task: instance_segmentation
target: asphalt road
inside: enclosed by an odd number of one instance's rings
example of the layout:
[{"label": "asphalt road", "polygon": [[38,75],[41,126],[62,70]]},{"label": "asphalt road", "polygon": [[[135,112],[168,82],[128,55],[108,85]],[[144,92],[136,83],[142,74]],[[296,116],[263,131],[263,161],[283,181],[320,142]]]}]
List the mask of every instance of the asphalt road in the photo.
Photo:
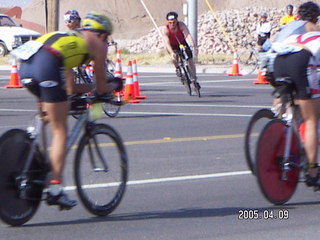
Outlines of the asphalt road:
[{"label": "asphalt road", "polygon": [[[119,207],[108,217],[98,218],[91,215],[80,205],[69,211],[62,212],[43,203],[33,219],[20,228],[12,228],[0,222],[0,239],[41,239],[53,239],[57,240],[74,239],[80,240],[117,239],[155,239],[159,240],[180,239],[303,239],[319,239],[319,193],[315,193],[301,184],[292,198],[284,206],[274,206],[265,199],[259,189],[255,177],[249,173],[245,162],[243,150],[243,139],[244,131],[251,115],[260,108],[270,106],[272,101],[270,94],[272,90],[269,85],[254,85],[257,76],[229,77],[224,74],[199,74],[199,80],[202,86],[202,97],[188,96],[184,88],[172,73],[146,73],[139,76],[141,94],[148,97],[139,103],[123,106],[118,117],[113,119],[105,117],[99,121],[110,124],[118,130],[125,142],[129,158],[129,181],[125,196]],[[0,133],[14,127],[26,127],[35,113],[34,98],[23,89],[8,89],[2,87],[9,82],[9,72],[0,71]],[[240,219],[247,210],[257,210],[261,217],[266,210],[279,217],[276,219],[263,219],[256,220]],[[72,153],[67,162],[65,173],[67,186],[73,186],[72,171]],[[77,198],[75,191],[68,191],[70,197]],[[282,220],[280,216],[284,212],[288,214],[288,218]]]}]

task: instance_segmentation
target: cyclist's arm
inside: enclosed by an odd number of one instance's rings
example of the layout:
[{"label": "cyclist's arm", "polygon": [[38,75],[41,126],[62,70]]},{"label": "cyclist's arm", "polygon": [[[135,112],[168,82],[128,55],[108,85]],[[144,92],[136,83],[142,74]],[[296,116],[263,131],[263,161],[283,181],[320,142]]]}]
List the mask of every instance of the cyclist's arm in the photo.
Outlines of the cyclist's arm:
[{"label": "cyclist's arm", "polygon": [[188,42],[189,45],[190,43],[190,47],[194,50],[194,54],[197,55],[197,45],[196,47],[195,42],[191,34],[190,33],[189,29],[187,27],[183,22],[179,22],[179,27],[180,25],[181,29],[183,32],[187,42]]},{"label": "cyclist's arm", "polygon": [[88,46],[90,56],[93,60],[93,65],[95,76],[95,83],[96,89],[98,94],[101,95],[107,92],[111,92],[113,90],[111,86],[106,83],[106,76],[105,61],[107,54],[107,52],[106,43],[102,41],[96,37],[93,36],[88,34],[87,36],[86,34],[86,39]]},{"label": "cyclist's arm", "polygon": [[170,44],[169,35],[168,37],[168,32],[165,26],[163,27],[161,27],[160,30],[161,33],[164,41],[165,46],[168,52],[172,58],[175,57],[175,53]]}]

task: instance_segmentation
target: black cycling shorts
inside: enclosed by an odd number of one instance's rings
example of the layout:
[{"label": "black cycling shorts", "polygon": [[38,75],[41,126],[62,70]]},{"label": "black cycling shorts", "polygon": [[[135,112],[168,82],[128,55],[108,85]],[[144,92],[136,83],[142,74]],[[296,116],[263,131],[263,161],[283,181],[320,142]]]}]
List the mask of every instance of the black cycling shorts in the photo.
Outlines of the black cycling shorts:
[{"label": "black cycling shorts", "polygon": [[[192,51],[187,43],[183,43],[186,47],[186,51],[188,58],[187,60],[194,58],[193,57]],[[179,46],[171,46],[174,52],[180,55],[181,55],[181,51]]]},{"label": "black cycling shorts", "polygon": [[285,77],[289,77],[293,80],[295,87],[295,98],[300,99],[311,99],[311,91],[309,85],[307,71],[309,60],[311,56],[310,52],[306,50],[303,50],[298,52],[284,55],[278,55],[275,60],[274,65],[274,78]]},{"label": "black cycling shorts", "polygon": [[[67,95],[65,83],[65,71],[63,63],[61,59],[49,52],[45,48],[41,48],[38,52],[29,59],[21,62],[19,73],[22,84],[24,79],[32,79],[34,84],[32,86],[33,89],[30,88],[30,91],[38,97],[41,101],[54,103],[55,102],[60,102],[67,101]],[[29,89],[28,85],[25,86]]]}]

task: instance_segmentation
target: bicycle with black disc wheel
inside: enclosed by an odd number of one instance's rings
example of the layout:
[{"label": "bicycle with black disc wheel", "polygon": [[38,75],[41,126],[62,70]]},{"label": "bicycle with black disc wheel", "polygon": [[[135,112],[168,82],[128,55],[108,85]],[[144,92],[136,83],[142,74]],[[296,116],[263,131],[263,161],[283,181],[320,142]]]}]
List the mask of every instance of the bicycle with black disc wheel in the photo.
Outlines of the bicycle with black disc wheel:
[{"label": "bicycle with black disc wheel", "polygon": [[46,165],[38,151],[34,148],[32,136],[27,131],[20,129],[12,129],[3,134],[0,139],[0,202],[0,218],[9,225],[16,226],[22,225],[31,219],[36,212],[42,199],[42,194],[45,184],[46,175],[49,170],[48,165]]},{"label": "bicycle with black disc wheel", "polygon": [[[68,136],[66,150],[68,154],[78,139],[74,163],[74,178],[77,188],[78,195],[86,209],[91,213],[97,216],[106,216],[116,209],[124,196],[128,175],[128,159],[123,141],[118,133],[109,125],[96,122],[96,119],[92,119],[91,112],[87,107],[88,104],[101,104],[101,102],[107,102],[119,104],[111,99],[102,99],[95,96],[83,95],[75,95],[70,97],[70,106],[69,114],[78,116]],[[19,129],[13,129],[5,132],[0,138],[0,219],[9,225],[16,226],[24,224],[34,216],[42,200],[46,200],[44,190],[47,186],[47,178],[50,171],[46,133],[46,114],[39,103],[39,112],[35,117],[35,124],[25,130]]]}]

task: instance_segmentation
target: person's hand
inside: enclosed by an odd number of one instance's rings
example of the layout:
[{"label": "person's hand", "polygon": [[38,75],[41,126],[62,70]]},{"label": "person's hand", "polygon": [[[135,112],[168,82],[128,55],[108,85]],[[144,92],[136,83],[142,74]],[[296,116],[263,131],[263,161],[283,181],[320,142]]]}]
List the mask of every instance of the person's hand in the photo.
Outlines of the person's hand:
[{"label": "person's hand", "polygon": [[170,56],[172,60],[176,60],[176,53],[174,52],[170,54]]},{"label": "person's hand", "polygon": [[195,47],[193,48],[193,52],[195,56],[198,55],[198,49],[199,48]]}]

